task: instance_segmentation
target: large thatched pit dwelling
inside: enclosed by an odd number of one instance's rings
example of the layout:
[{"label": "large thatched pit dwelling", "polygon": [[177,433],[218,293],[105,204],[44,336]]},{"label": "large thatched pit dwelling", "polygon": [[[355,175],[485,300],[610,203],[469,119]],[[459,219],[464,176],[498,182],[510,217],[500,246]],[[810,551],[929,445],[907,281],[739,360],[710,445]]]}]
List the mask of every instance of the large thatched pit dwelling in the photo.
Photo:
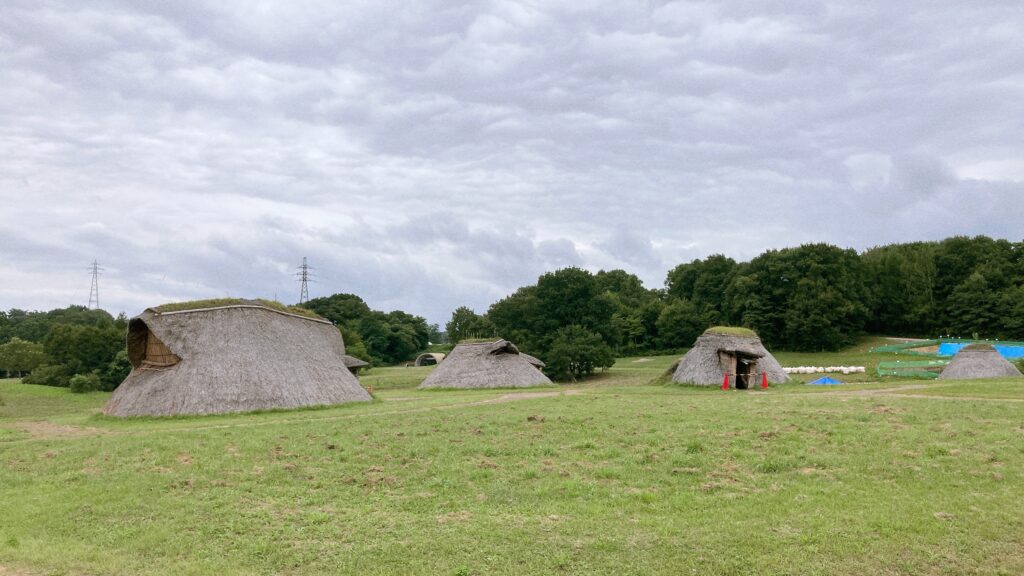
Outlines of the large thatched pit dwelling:
[{"label": "large thatched pit dwelling", "polygon": [[729,375],[730,388],[741,389],[755,388],[760,385],[762,375],[767,374],[768,382],[772,384],[789,382],[789,377],[778,362],[764,347],[756,333],[749,329],[730,327],[713,327],[704,332],[696,341],[690,351],[685,354],[675,367],[670,381],[707,386],[716,385],[721,386],[726,375]]},{"label": "large thatched pit dwelling", "polygon": [[1018,377],[1022,376],[1021,372],[1011,363],[1007,360],[991,345],[978,343],[968,345],[960,350],[943,370],[940,375],[939,379],[956,380],[1007,377]]},{"label": "large thatched pit dwelling", "polygon": [[260,301],[238,301],[171,305],[148,309],[130,321],[127,340],[128,354],[133,370],[115,391],[103,410],[105,414],[124,417],[133,416],[195,415],[328,405],[372,400],[346,366],[344,344],[339,330],[328,321],[303,315]]},{"label": "large thatched pit dwelling", "polygon": [[418,388],[514,388],[549,385],[552,381],[539,370],[545,365],[541,361],[531,356],[521,353],[515,345],[503,339],[493,341],[460,343],[452,351],[424,381],[420,384]]}]

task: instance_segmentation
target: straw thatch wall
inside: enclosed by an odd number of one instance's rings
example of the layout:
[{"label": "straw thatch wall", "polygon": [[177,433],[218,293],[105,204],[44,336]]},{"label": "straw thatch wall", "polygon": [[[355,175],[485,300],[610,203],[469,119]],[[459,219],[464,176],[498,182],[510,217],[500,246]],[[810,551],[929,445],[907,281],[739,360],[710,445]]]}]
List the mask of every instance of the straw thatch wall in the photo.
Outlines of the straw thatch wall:
[{"label": "straw thatch wall", "polygon": [[543,368],[547,365],[543,361],[533,356],[520,352],[520,356],[522,357],[539,369]]},{"label": "straw thatch wall", "polygon": [[1009,377],[1021,377],[1021,372],[990,345],[984,344],[971,344],[960,350],[943,370],[938,378],[947,380]]},{"label": "straw thatch wall", "polygon": [[[788,382],[789,377],[778,362],[765,348],[756,334],[721,333],[709,330],[697,339],[692,349],[682,357],[672,372],[671,381],[675,382],[702,385],[721,385],[726,371],[735,372],[736,357],[746,358],[756,363],[754,370],[758,379],[749,386],[753,388],[760,384],[760,373],[767,373],[769,383],[776,384]],[[730,378],[730,385],[735,387],[734,378]]]},{"label": "straw thatch wall", "polygon": [[115,391],[103,410],[105,414],[119,416],[209,414],[336,404],[372,400],[344,364],[345,349],[339,330],[327,321],[304,317],[254,304],[160,313],[151,308],[130,321],[127,345],[133,370]]},{"label": "straw thatch wall", "polygon": [[537,365],[540,361],[530,356],[519,353],[518,348],[508,341],[500,339],[494,342],[466,343],[458,344],[440,365],[420,384],[419,388],[480,388],[527,387],[545,385],[550,385],[551,381],[539,370]]}]

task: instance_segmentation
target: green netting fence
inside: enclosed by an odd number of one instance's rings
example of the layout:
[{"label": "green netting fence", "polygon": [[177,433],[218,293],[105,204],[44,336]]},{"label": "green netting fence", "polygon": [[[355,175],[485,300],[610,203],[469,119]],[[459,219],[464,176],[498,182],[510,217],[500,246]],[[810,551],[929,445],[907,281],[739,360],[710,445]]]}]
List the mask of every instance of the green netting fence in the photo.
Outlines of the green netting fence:
[{"label": "green netting fence", "polygon": [[877,376],[897,376],[923,378],[933,379],[938,377],[942,370],[949,362],[948,360],[932,360],[928,361],[904,361],[880,362],[876,369]]},{"label": "green netting fence", "polygon": [[912,350],[916,348],[923,348],[940,345],[945,340],[935,339],[929,339],[878,346],[870,349],[869,352],[874,353],[897,353],[926,356],[935,356],[934,352],[928,352]]}]

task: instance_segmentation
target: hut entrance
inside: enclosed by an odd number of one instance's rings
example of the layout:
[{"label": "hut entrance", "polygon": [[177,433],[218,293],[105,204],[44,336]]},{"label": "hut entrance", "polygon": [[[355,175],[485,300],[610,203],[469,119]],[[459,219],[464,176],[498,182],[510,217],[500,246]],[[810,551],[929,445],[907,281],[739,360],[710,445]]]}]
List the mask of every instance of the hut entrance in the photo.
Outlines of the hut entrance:
[{"label": "hut entrance", "polygon": [[735,389],[749,389],[756,375],[756,358],[742,356],[738,355],[736,363],[736,378]]},{"label": "hut entrance", "polygon": [[145,334],[145,355],[141,364],[141,368],[164,368],[172,366],[179,362],[180,358],[176,355],[158,338],[152,332],[147,330]]}]

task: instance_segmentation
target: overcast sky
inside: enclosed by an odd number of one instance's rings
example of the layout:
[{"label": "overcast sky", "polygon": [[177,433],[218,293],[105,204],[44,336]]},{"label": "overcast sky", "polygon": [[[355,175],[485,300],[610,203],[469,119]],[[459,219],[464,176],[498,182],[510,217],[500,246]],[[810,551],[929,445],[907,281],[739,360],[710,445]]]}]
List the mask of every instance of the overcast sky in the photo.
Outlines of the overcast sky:
[{"label": "overcast sky", "polygon": [[859,249],[892,242],[981,234],[1021,241],[1024,234],[1024,3],[1019,0],[936,0],[635,2],[439,1],[72,1],[6,0],[0,6],[0,308],[43,309],[88,302],[88,263],[97,258],[106,270],[100,281],[102,308],[132,314],[166,301],[224,296],[299,299],[294,270],[305,255],[317,270],[311,296],[355,292],[377,309],[403,309],[443,324],[459,304],[480,310],[548,270],[574,265],[592,269],[624,268],[659,288],[671,266],[716,252],[746,260],[767,249],[821,241]]}]

